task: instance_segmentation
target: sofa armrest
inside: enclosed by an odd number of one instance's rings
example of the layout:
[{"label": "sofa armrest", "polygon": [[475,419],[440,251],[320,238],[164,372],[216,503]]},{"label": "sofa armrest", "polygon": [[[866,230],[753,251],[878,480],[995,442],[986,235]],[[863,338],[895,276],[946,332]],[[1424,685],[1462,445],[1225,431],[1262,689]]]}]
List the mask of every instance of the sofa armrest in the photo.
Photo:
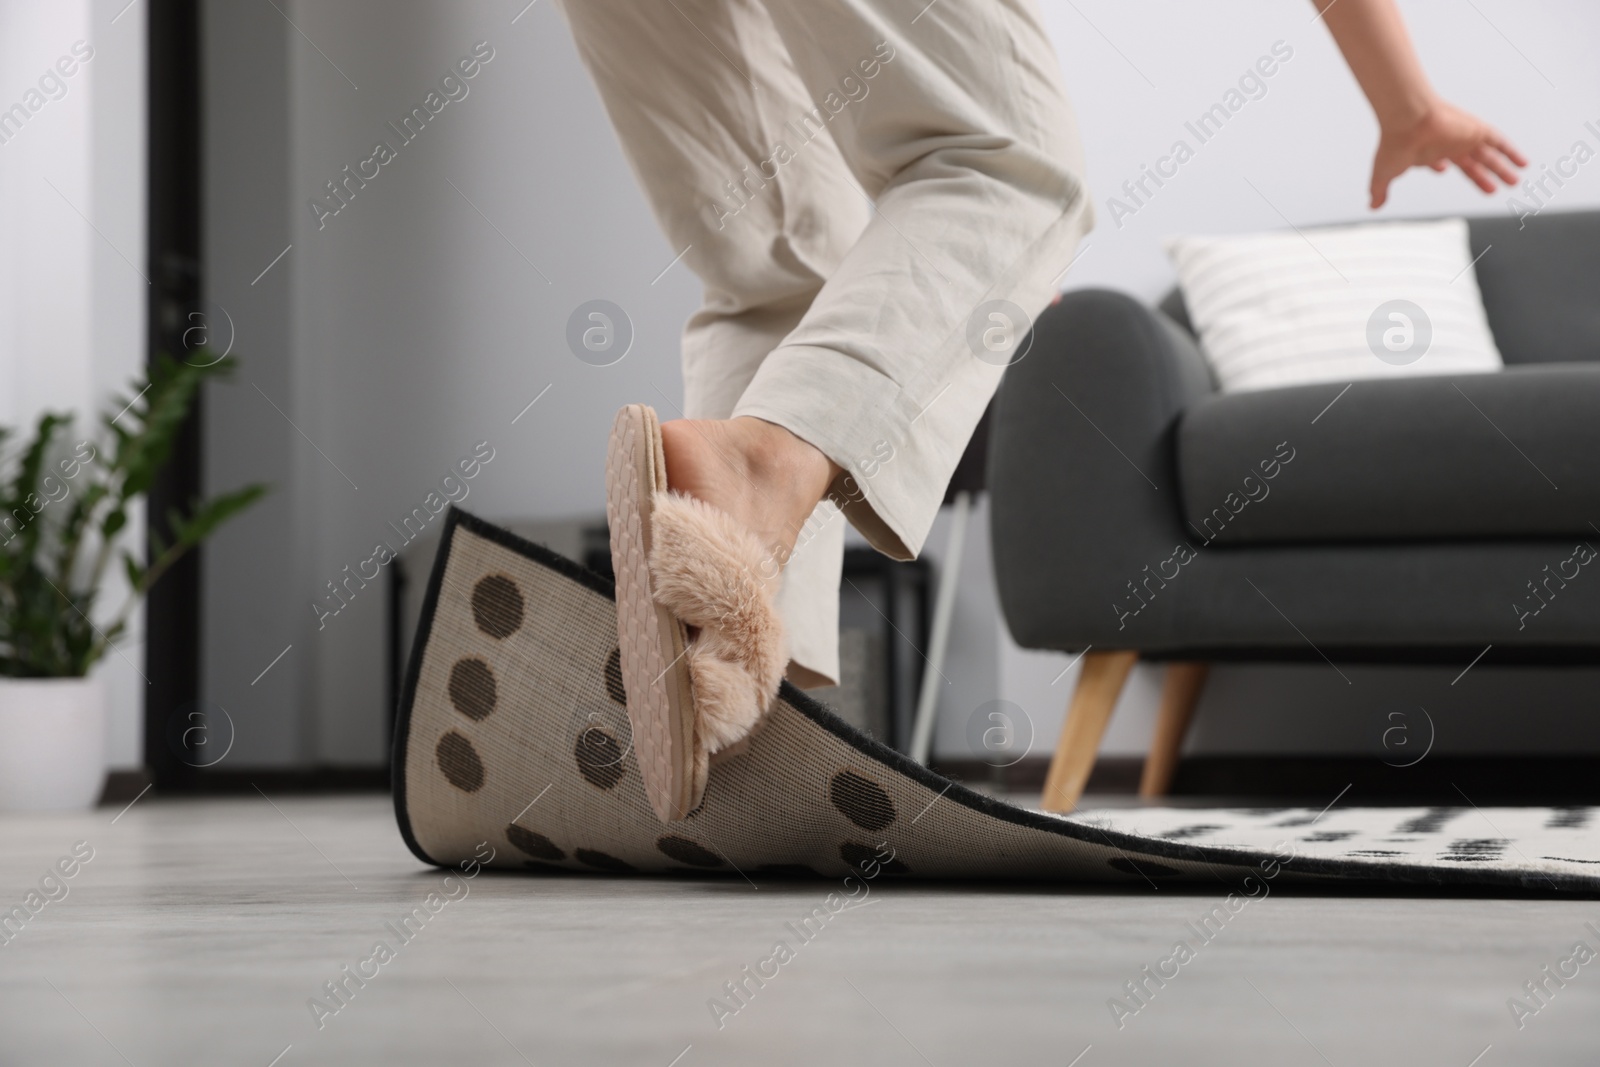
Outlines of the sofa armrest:
[{"label": "sofa armrest", "polygon": [[1024,647],[1070,649],[1086,647],[1129,648],[1160,644],[1174,622],[1164,618],[1175,598],[1139,599],[1136,589],[1183,545],[1196,541],[1183,527],[1175,451],[1175,428],[1185,408],[1216,390],[1195,341],[1164,315],[1117,291],[1093,289],[1073,291],[1039,316],[1026,357],[1009,368],[996,397],[988,469],[992,549],[1001,604],[1014,639]]}]

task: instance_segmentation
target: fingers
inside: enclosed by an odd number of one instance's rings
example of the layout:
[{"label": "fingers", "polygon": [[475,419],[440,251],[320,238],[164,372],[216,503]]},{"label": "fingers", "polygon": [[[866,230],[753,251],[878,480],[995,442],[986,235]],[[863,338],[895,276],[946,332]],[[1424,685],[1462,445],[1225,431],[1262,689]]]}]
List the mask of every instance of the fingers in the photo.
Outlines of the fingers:
[{"label": "fingers", "polygon": [[1381,155],[1375,159],[1369,188],[1370,196],[1370,208],[1375,210],[1383,206],[1387,199],[1387,192],[1390,184],[1401,171],[1388,162]]},{"label": "fingers", "polygon": [[1452,158],[1456,166],[1484,193],[1492,193],[1496,191],[1496,187],[1487,169],[1470,155],[1463,155]]},{"label": "fingers", "polygon": [[1508,186],[1514,186],[1519,183],[1520,178],[1507,162],[1507,156],[1500,151],[1487,145],[1479,145],[1471,154],[1474,159],[1496,175]]},{"label": "fingers", "polygon": [[1381,207],[1387,202],[1389,186],[1413,164],[1413,160],[1381,144],[1375,156],[1369,190],[1370,194],[1370,207],[1374,210]]},{"label": "fingers", "polygon": [[1498,133],[1491,132],[1486,140],[1488,145],[1497,150],[1518,167],[1528,167],[1528,160],[1508,141]]}]

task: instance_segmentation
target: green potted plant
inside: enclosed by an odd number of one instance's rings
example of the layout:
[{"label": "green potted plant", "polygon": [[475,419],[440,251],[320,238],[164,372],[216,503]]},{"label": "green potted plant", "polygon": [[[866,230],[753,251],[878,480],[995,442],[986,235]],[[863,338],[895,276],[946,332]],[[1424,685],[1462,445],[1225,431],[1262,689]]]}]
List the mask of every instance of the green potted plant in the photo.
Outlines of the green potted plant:
[{"label": "green potted plant", "polygon": [[[73,416],[45,412],[26,444],[15,443],[13,431],[0,426],[0,809],[85,809],[97,800],[105,775],[105,692],[92,668],[116,645],[143,596],[178,559],[263,494],[265,486],[251,485],[167,513],[170,544],[150,530],[147,560],[142,561],[120,544],[131,514],[170,455],[178,432],[202,382],[230,371],[232,359],[179,361],[162,354],[130,398],[116,398],[117,413],[105,415],[99,441],[81,440],[69,448],[60,442]],[[100,602],[109,567],[119,565],[128,585],[122,603],[110,611]]]}]

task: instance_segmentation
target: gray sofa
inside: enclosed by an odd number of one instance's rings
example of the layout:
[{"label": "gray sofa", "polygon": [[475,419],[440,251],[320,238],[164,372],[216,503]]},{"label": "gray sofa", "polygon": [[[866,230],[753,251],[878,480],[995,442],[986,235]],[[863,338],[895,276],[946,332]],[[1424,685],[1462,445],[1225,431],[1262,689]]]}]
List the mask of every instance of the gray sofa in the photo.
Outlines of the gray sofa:
[{"label": "gray sofa", "polygon": [[[1507,367],[1500,373],[1320,384],[1225,395],[1217,392],[1176,291],[1155,310],[1119,292],[1075,290],[1038,318],[1029,355],[1009,369],[995,402],[988,470],[993,550],[1002,609],[1014,638],[1026,648],[1093,650],[1085,679],[1114,696],[1135,656],[1179,662],[1161,714],[1171,752],[1152,753],[1145,792],[1164,790],[1188,716],[1202,683],[1205,663],[1225,659],[1470,662],[1491,645],[1487,662],[1600,660],[1600,517],[1600,211],[1470,220],[1470,235],[1488,318]],[[1092,718],[1111,709],[1074,707],[1077,748],[1099,740]]]}]

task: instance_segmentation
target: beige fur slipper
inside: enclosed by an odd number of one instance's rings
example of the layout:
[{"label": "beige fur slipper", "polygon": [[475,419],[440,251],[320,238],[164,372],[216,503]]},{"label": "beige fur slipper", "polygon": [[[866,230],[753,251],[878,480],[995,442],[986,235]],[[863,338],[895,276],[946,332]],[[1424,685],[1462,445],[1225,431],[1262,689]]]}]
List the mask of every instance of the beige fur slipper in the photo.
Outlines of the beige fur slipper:
[{"label": "beige fur slipper", "polygon": [[697,716],[696,740],[697,763],[731,752],[754,732],[778,691],[788,659],[783,629],[769,584],[762,579],[766,557],[755,537],[725,512],[687,495],[657,492],[654,508],[654,541],[649,559],[657,602],[694,629],[686,655]]},{"label": "beige fur slipper", "polygon": [[701,803],[712,757],[735,754],[760,722],[780,684],[787,659],[782,627],[763,576],[765,555],[756,539],[725,513],[701,501],[667,491],[659,424],[651,407],[633,404],[619,411],[611,434],[607,464],[607,508],[615,575],[621,669],[638,762],[651,805],[663,822],[683,819]]}]

